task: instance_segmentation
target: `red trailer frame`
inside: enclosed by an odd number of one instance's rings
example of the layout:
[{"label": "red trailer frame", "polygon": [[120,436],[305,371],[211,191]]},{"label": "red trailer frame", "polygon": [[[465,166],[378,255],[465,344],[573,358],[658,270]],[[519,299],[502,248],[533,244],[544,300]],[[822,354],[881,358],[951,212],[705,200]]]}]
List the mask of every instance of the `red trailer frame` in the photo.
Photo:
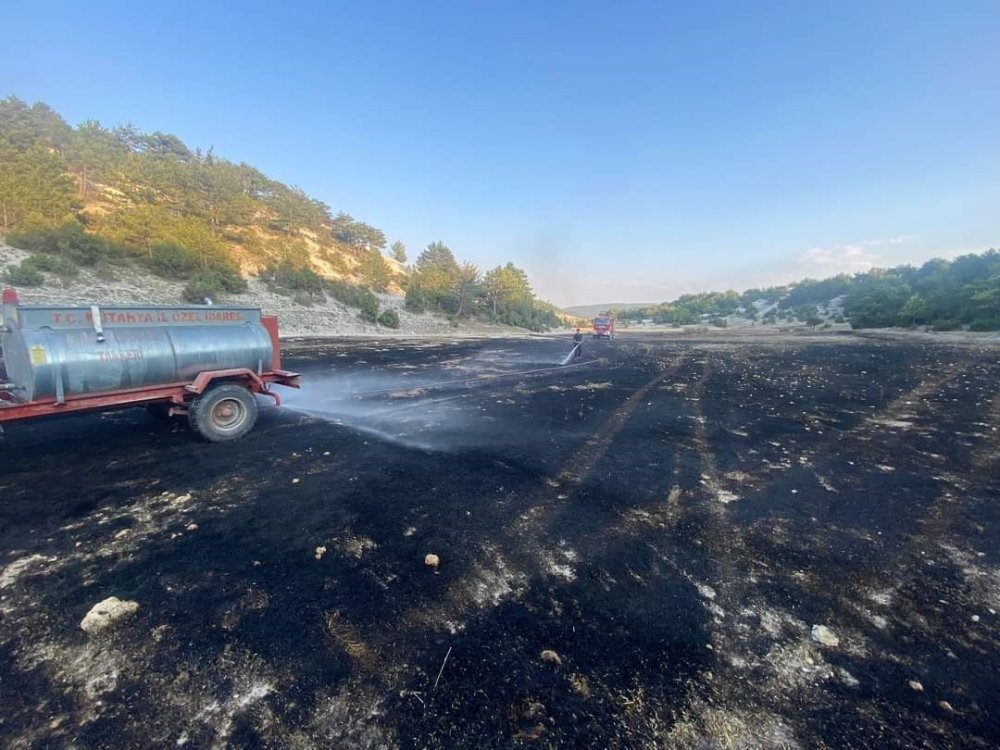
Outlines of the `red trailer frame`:
[{"label": "red trailer frame", "polygon": [[273,398],[276,406],[280,406],[280,396],[269,388],[272,383],[299,388],[299,374],[282,370],[275,370],[259,375],[248,369],[230,369],[201,372],[194,381],[64,397],[63,403],[57,403],[54,398],[27,402],[16,402],[9,393],[0,392],[0,424],[54,415],[129,407],[163,405],[168,408],[170,416],[187,414],[188,405],[194,398],[203,394],[213,385],[224,381],[239,385],[255,393]]}]

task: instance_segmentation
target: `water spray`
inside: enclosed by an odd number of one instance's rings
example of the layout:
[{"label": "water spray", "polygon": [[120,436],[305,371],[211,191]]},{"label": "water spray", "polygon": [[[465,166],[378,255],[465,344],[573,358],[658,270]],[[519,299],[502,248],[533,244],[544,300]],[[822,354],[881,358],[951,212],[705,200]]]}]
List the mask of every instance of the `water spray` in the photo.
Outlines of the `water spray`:
[{"label": "water spray", "polygon": [[304,380],[302,390],[283,399],[284,408],[341,425],[392,442],[423,450],[446,450],[450,448],[496,442],[500,435],[493,434],[495,425],[471,412],[467,398],[476,389],[549,376],[584,364],[571,362],[577,356],[578,346],[561,360],[535,361],[548,366],[501,372],[468,372],[465,367],[457,368],[461,374],[427,374],[419,379],[393,373],[375,372],[331,373],[327,375],[313,375]]},{"label": "water spray", "polygon": [[582,344],[576,344],[573,348],[561,363],[561,366],[569,365],[572,361],[578,357]]}]

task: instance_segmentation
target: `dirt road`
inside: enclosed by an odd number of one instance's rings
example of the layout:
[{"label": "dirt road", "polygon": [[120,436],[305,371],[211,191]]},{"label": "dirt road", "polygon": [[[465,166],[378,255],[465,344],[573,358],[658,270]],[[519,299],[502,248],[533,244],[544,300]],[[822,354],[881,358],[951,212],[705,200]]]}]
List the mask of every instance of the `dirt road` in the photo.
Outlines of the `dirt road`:
[{"label": "dirt road", "polygon": [[[846,335],[779,339],[623,337],[614,342],[586,342],[579,364],[555,369],[569,345],[555,340],[305,343],[285,355],[308,386],[281,410],[265,409],[254,433],[238,443],[210,445],[134,411],[37,423],[9,430],[0,445],[0,743],[7,747],[887,747],[991,747],[1000,735],[1000,370],[997,346],[919,343]],[[78,626],[90,607],[111,595],[138,603],[139,610],[101,633],[87,635]]]}]

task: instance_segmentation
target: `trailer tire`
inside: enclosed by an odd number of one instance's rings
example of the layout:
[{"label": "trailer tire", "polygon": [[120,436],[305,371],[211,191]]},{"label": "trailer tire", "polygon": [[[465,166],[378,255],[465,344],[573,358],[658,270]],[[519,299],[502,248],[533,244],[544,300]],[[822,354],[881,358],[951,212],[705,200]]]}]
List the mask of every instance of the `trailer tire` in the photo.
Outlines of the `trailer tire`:
[{"label": "trailer tire", "polygon": [[259,414],[259,405],[253,393],[245,387],[229,383],[212,387],[191,403],[189,410],[189,423],[193,430],[202,437],[211,442],[221,442],[238,439],[249,432],[253,427]]}]

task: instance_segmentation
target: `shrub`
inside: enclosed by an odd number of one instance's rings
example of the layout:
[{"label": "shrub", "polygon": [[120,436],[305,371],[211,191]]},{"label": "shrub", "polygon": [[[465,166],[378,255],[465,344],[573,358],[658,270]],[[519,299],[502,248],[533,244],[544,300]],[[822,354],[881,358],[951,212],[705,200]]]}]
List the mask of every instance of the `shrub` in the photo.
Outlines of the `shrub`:
[{"label": "shrub", "polygon": [[956,319],[950,318],[943,318],[936,321],[933,325],[933,330],[938,331],[950,331],[959,329],[961,326],[960,322]]},{"label": "shrub", "polygon": [[198,304],[202,304],[206,298],[210,298],[214,295],[218,294],[220,288],[215,277],[209,274],[196,274],[188,283],[182,291],[182,298],[189,303]]},{"label": "shrub", "polygon": [[327,280],[325,285],[327,290],[332,297],[343,304],[354,307],[361,307],[365,289],[361,287],[339,280]]},{"label": "shrub", "polygon": [[360,295],[360,314],[361,319],[367,322],[374,323],[378,322],[378,300],[374,293],[367,289],[362,289]]},{"label": "shrub", "polygon": [[982,318],[974,320],[969,326],[969,330],[974,331],[995,331],[1000,330],[1000,316],[992,318]]},{"label": "shrub", "polygon": [[233,267],[227,263],[217,263],[210,266],[208,270],[200,273],[213,276],[221,290],[230,293],[239,294],[248,291],[248,285],[246,279]]},{"label": "shrub", "polygon": [[8,267],[5,276],[5,280],[14,286],[29,287],[34,287],[41,286],[44,282],[44,277],[42,273],[29,265],[22,264]]},{"label": "shrub", "polygon": [[168,243],[159,243],[151,247],[149,256],[144,262],[154,274],[170,279],[189,279],[197,270],[197,260],[191,252],[180,246]]},{"label": "shrub", "polygon": [[182,297],[185,301],[196,304],[201,304],[206,297],[212,298],[222,292],[237,293],[246,291],[246,281],[231,269],[218,266],[207,271],[201,271],[195,274],[184,288],[182,292]]},{"label": "shrub", "polygon": [[391,269],[379,250],[374,247],[363,253],[359,270],[363,280],[377,291],[384,292],[388,287],[392,279]]},{"label": "shrub", "polygon": [[86,266],[93,266],[109,258],[123,257],[124,253],[121,249],[110,244],[102,237],[86,233],[80,223],[75,221],[69,221],[54,229],[34,229],[9,236],[7,242],[13,246],[34,252],[61,256],[79,265]]},{"label": "shrub", "polygon": [[396,310],[391,308],[386,308],[378,317],[378,323],[386,327],[396,329],[400,328],[400,321],[399,316]]},{"label": "shrub", "polygon": [[350,270],[341,253],[332,251],[323,251],[319,256],[328,263],[333,270],[341,274],[348,274]]},{"label": "shrub", "polygon": [[260,277],[271,291],[281,294],[293,293],[293,298],[297,301],[308,296],[310,305],[314,298],[323,298],[323,278],[305,265],[297,265],[286,259],[276,264],[272,263],[261,272]]},{"label": "shrub", "polygon": [[63,278],[71,278],[77,276],[79,272],[77,265],[67,258],[56,255],[33,255],[22,261],[22,266],[29,267],[37,271],[51,273]]},{"label": "shrub", "polygon": [[108,264],[101,264],[94,268],[93,272],[96,278],[106,281],[117,281],[118,277],[113,268]]},{"label": "shrub", "polygon": [[422,313],[426,311],[427,307],[427,300],[424,294],[417,284],[410,283],[407,287],[405,297],[405,306],[407,310],[417,313]]}]

